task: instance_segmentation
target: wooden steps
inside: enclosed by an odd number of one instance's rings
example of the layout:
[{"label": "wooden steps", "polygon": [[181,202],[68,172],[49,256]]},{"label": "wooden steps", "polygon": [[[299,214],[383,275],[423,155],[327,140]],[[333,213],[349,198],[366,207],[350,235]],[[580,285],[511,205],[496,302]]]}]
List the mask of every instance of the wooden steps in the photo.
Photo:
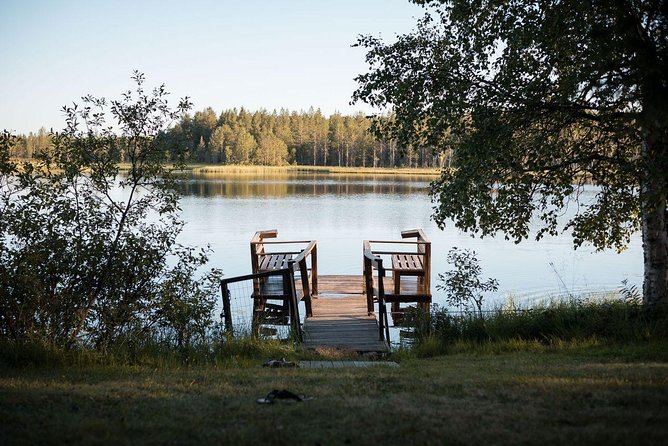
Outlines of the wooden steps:
[{"label": "wooden steps", "polygon": [[318,276],[319,294],[313,297],[312,304],[313,315],[305,319],[303,327],[304,331],[303,342],[304,347],[309,349],[324,348],[337,348],[361,352],[388,352],[388,345],[379,339],[379,332],[378,323],[374,314],[368,314],[366,295],[363,294],[363,281],[362,276]]}]

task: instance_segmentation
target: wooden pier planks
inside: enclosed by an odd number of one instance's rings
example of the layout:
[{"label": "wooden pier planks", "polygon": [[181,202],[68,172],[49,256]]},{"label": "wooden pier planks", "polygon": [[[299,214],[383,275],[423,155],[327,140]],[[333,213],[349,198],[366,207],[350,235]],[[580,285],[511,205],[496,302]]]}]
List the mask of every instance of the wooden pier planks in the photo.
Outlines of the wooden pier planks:
[{"label": "wooden pier planks", "polygon": [[312,301],[313,316],[307,318],[304,322],[304,348],[338,348],[362,352],[388,352],[387,344],[379,340],[378,323],[374,314],[368,315],[366,296],[362,293],[363,287],[363,281],[362,276],[319,276],[319,293]]}]

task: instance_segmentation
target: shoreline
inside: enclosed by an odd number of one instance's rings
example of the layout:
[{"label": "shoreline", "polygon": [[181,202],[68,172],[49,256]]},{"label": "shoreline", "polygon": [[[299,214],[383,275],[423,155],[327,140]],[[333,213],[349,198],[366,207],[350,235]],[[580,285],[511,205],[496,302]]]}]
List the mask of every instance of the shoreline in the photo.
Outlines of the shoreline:
[{"label": "shoreline", "polygon": [[[379,167],[355,167],[333,166],[292,165],[276,166],[244,165],[224,165],[200,163],[187,163],[183,169],[178,169],[177,172],[187,172],[197,174],[261,174],[265,173],[280,174],[345,174],[368,175],[387,175],[426,176],[439,177],[442,169],[436,168]],[[30,162],[34,167],[38,160],[24,158],[10,157],[11,161],[17,163]],[[131,163],[120,162],[116,164],[121,172],[130,170]]]},{"label": "shoreline", "polygon": [[[184,171],[196,174],[260,174],[264,173],[281,174],[348,174],[371,175],[417,175],[438,177],[440,174],[440,169],[434,168],[408,168],[370,167],[350,167],[328,166],[314,166],[296,165],[274,166],[236,165],[201,164],[193,163],[191,164],[186,164]],[[128,170],[129,164],[127,163],[119,163],[120,170]]]}]

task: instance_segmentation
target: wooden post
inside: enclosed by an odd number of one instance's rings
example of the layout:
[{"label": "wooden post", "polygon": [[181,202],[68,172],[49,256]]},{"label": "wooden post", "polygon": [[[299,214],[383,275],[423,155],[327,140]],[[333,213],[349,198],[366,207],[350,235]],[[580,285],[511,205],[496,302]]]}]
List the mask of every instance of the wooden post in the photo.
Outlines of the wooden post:
[{"label": "wooden post", "polygon": [[311,276],[312,274],[311,283],[311,294],[318,295],[318,279],[317,256],[317,244],[313,246],[311,254]]},{"label": "wooden post", "polygon": [[365,256],[363,257],[364,267],[363,271],[364,281],[364,289],[366,294],[367,300],[367,310],[370,314],[374,312],[373,303],[374,294],[373,281],[373,272],[372,261]]},{"label": "wooden post", "polygon": [[[382,263],[382,259],[379,258],[377,261],[378,265],[377,267],[378,271],[378,300],[379,310],[378,314],[379,330],[379,340],[383,341],[389,339],[389,330],[387,327],[387,320],[385,304],[384,293],[384,280],[385,272]],[[385,336],[387,330],[387,339]]]},{"label": "wooden post", "polygon": [[290,318],[291,325],[299,343],[302,343],[302,338],[298,303],[296,293],[294,278],[294,261],[290,260],[288,263],[288,268],[284,270],[283,277],[283,288],[288,291]]},{"label": "wooden post", "polygon": [[303,299],[305,303],[306,313],[307,318],[312,316],[311,293],[308,277],[308,273],[306,261],[304,257],[299,263],[300,276],[301,278],[303,295]]},{"label": "wooden post", "polygon": [[223,313],[225,328],[226,332],[231,335],[233,334],[233,326],[231,312],[230,293],[227,284],[223,282],[221,285],[222,298],[223,306]]}]

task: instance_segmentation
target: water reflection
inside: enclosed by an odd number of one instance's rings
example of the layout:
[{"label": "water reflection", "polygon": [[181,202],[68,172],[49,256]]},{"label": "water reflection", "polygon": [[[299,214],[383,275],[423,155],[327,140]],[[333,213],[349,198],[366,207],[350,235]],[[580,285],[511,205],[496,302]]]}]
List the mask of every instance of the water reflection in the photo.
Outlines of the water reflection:
[{"label": "water reflection", "polygon": [[302,196],[306,195],[315,196],[332,194],[338,195],[380,194],[405,195],[428,192],[430,182],[436,177],[421,175],[367,175],[341,174],[286,174],[266,173],[264,174],[193,174],[182,179],[179,183],[180,192],[185,196],[213,197],[219,196],[241,198],[261,197],[266,198],[282,198],[290,196]]}]

